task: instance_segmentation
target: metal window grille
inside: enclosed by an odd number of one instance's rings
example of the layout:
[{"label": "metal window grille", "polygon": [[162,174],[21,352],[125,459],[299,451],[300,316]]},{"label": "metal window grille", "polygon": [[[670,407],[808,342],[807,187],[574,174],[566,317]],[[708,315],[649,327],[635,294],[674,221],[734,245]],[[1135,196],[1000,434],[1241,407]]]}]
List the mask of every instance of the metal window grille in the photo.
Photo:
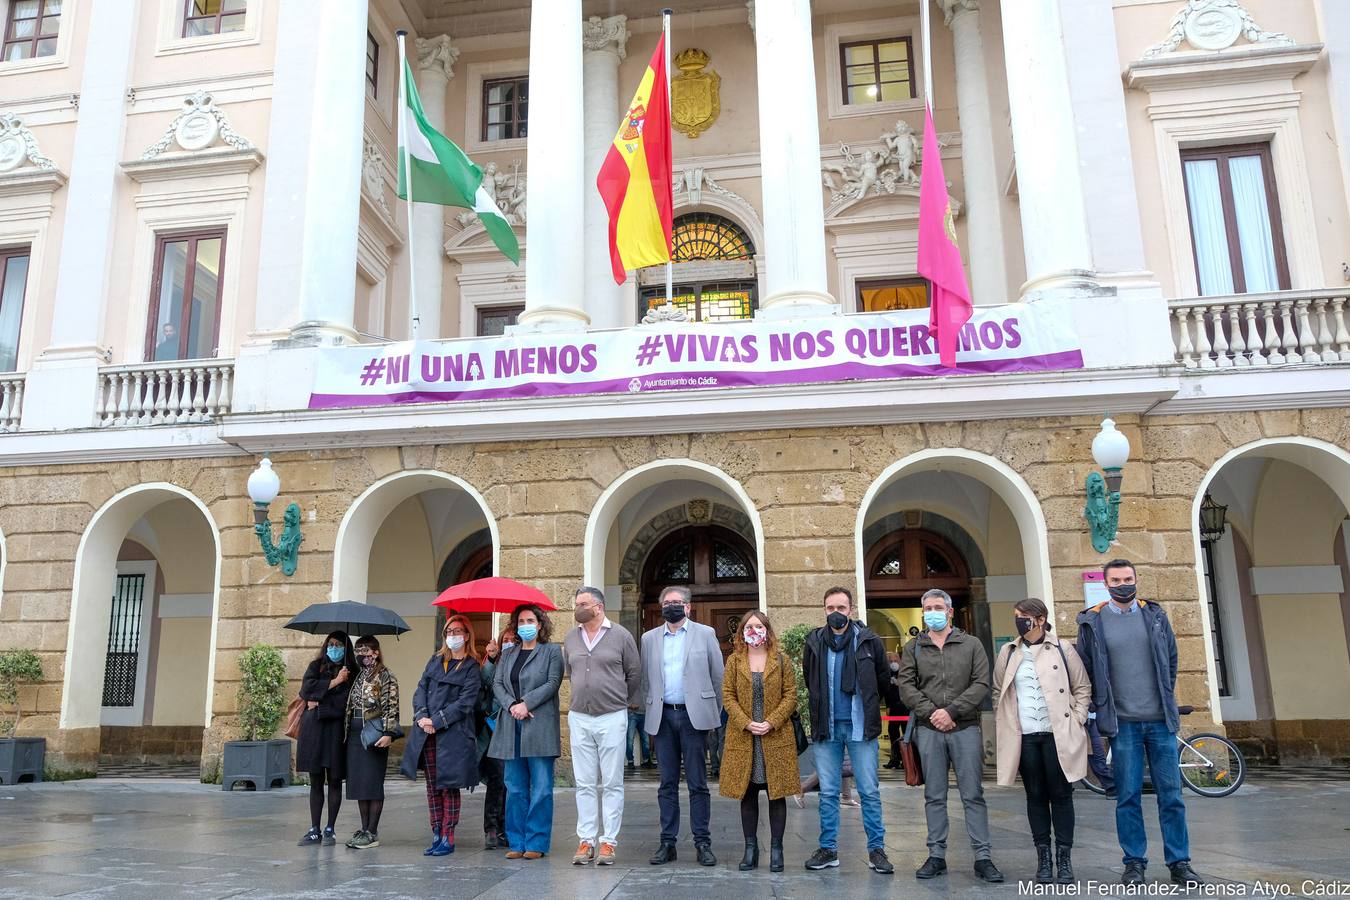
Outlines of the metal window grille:
[{"label": "metal window grille", "polygon": [[135,703],[145,576],[140,574],[118,575],[111,608],[102,706],[107,707],[132,707]]}]

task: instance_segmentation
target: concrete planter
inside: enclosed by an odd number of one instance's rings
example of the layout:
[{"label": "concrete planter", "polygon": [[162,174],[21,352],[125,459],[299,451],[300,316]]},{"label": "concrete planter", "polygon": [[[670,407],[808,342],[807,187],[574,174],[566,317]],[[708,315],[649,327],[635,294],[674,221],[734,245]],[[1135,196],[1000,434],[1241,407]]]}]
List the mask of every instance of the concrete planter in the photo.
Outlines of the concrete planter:
[{"label": "concrete planter", "polygon": [[43,776],[45,753],[45,738],[0,738],[0,784],[11,785],[23,782],[30,782],[34,783],[43,781]]},{"label": "concrete planter", "polygon": [[286,787],[291,785],[291,755],[292,741],[285,738],[265,741],[241,741],[225,742],[224,747],[221,784],[224,791],[232,790],[235,784],[242,782],[251,783],[256,791],[270,790],[275,787]]}]

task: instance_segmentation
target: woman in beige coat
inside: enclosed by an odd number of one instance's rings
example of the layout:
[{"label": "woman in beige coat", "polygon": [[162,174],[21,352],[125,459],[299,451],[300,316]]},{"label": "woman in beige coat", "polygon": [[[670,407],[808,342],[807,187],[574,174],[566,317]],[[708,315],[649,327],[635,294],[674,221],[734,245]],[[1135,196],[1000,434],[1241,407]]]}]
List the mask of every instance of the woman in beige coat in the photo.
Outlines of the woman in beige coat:
[{"label": "woman in beige coat", "polygon": [[[1011,786],[1017,773],[1021,776],[1027,796],[1027,814],[1038,856],[1037,882],[1074,884],[1071,855],[1075,814],[1072,799],[1072,784],[1086,776],[1089,743],[1085,728],[1091,694],[1091,682],[1073,646],[1054,637],[1044,602],[1030,597],[1015,606],[1014,621],[1019,637],[1000,651],[994,665],[992,686],[997,738],[997,783]],[[1056,845],[1055,874],[1050,849],[1052,826]]]}]

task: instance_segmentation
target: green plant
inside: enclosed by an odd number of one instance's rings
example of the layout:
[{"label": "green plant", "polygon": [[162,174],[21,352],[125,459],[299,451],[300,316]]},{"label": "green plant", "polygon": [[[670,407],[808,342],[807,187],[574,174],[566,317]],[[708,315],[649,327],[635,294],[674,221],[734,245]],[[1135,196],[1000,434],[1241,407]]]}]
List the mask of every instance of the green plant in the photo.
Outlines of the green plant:
[{"label": "green plant", "polygon": [[41,660],[32,650],[10,650],[0,654],[0,707],[7,708],[12,707],[14,711],[14,718],[0,720],[0,731],[7,731],[7,736],[11,738],[15,736],[21,716],[21,709],[18,696],[18,687],[20,683],[36,683],[41,681],[43,676]]},{"label": "green plant", "polygon": [[44,768],[43,780],[47,782],[61,782],[97,778],[97,772],[85,769],[72,769]]},{"label": "green plant", "polygon": [[287,674],[283,657],[277,648],[264,644],[257,644],[245,651],[240,657],[238,663],[242,677],[238,690],[239,718],[247,741],[268,740],[274,736],[286,709],[285,693]]},{"label": "green plant", "polygon": [[811,729],[808,688],[802,672],[802,657],[806,638],[812,629],[808,624],[798,624],[784,631],[779,637],[784,652],[794,663],[796,678],[797,708],[807,735],[810,736]]}]

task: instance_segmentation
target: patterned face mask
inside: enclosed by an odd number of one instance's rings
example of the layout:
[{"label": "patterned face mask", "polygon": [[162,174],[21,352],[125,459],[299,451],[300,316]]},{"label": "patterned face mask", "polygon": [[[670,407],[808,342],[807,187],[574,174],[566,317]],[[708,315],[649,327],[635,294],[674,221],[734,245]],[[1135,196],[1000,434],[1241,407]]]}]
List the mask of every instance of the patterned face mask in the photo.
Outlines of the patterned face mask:
[{"label": "patterned face mask", "polygon": [[758,647],[764,644],[767,638],[767,633],[764,629],[751,626],[743,630],[743,638],[746,644],[751,647]]}]

